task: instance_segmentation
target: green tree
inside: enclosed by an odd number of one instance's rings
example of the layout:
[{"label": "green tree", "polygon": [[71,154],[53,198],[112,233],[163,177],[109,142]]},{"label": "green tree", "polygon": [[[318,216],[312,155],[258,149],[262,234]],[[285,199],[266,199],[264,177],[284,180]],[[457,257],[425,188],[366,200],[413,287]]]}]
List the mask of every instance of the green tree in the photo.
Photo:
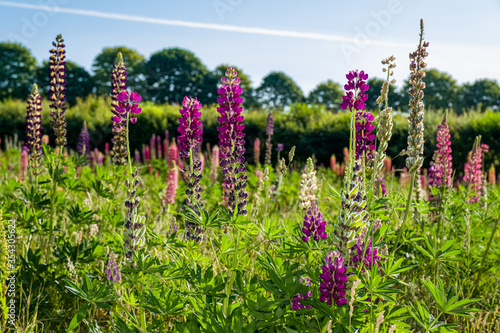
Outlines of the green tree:
[{"label": "green tree", "polygon": [[209,72],[203,63],[191,52],[183,49],[175,48],[168,48],[152,54],[146,65],[146,74],[148,89],[146,96],[156,103],[162,103],[166,102],[180,104],[185,96],[200,97],[203,101],[204,95],[204,88],[207,84],[205,80]]},{"label": "green tree", "polygon": [[436,109],[454,107],[457,105],[457,100],[458,86],[453,78],[448,74],[435,69],[425,70],[426,75],[424,79],[426,86],[425,91],[424,102],[427,107],[431,107]]},{"label": "green tree", "polygon": [[[95,82],[93,78],[86,69],[71,61],[66,61],[66,96],[68,104],[71,106],[75,105],[77,98],[85,98],[92,93],[95,92]],[[43,64],[37,71],[37,82],[45,97],[48,97],[49,89],[49,63],[45,60]]]},{"label": "green tree", "polygon": [[37,62],[29,50],[20,44],[7,42],[0,42],[0,100],[3,100],[7,98],[22,99],[22,100],[26,99],[36,78]]},{"label": "green tree", "polygon": [[265,77],[264,78],[262,84],[257,89],[256,94],[258,101],[268,108],[281,108],[289,106],[293,103],[304,101],[304,96],[299,86],[288,76],[282,72],[272,72]]},{"label": "green tree", "polygon": [[328,110],[334,111],[339,109],[339,106],[342,101],[343,92],[341,88],[340,84],[336,83],[331,80],[327,80],[327,81],[319,84],[310,92],[307,101],[310,104],[324,105]]},{"label": "green tree", "polygon": [[[385,80],[377,78],[371,78],[366,82],[369,86],[369,90],[367,92],[368,98],[366,104],[368,109],[376,109],[380,107],[375,100],[380,96],[382,87]],[[392,84],[389,84],[389,88],[388,99],[389,106],[395,107],[400,98],[396,91],[396,86]]]},{"label": "green tree", "polygon": [[460,97],[460,111],[462,111],[480,106],[480,110],[484,111],[488,108],[495,110],[500,110],[500,86],[496,80],[484,79],[478,79],[471,84],[469,83],[464,84],[461,88]]},{"label": "green tree", "polygon": [[111,72],[118,53],[121,52],[123,56],[127,72],[127,85],[131,91],[138,92],[144,95],[145,67],[145,57],[132,49],[122,46],[117,47],[108,47],[103,49],[100,54],[97,55],[92,64],[93,77],[97,89],[95,93],[109,95],[110,94],[111,84]]},{"label": "green tree", "polygon": [[218,66],[206,76],[204,81],[205,83],[203,89],[206,101],[205,104],[217,103],[217,97],[218,95],[217,90],[221,85],[221,78],[225,75],[226,71],[229,66],[234,67],[238,74],[238,76],[241,80],[240,86],[243,90],[242,95],[244,101],[243,106],[248,109],[256,109],[259,107],[258,103],[255,98],[255,92],[252,86],[251,80],[239,67],[223,64]]}]

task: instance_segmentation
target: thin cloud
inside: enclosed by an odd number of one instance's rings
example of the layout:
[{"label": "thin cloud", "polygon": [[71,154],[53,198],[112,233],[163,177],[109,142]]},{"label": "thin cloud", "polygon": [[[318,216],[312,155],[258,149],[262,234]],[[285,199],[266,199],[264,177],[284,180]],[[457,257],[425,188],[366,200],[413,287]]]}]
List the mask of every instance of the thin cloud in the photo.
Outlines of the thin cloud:
[{"label": "thin cloud", "polygon": [[[71,14],[76,15],[135,22],[172,26],[209,30],[225,31],[232,32],[249,34],[296,38],[304,39],[346,43],[359,43],[360,41],[356,39],[337,35],[303,32],[288,30],[269,29],[254,27],[247,27],[186,21],[182,20],[171,20],[140,16],[115,13],[109,13],[90,10],[76,9],[19,3],[4,1],[0,1],[0,6],[12,7],[36,10],[41,10],[49,12]],[[405,44],[372,40],[368,40],[361,42],[365,44],[396,47],[409,47]]]}]

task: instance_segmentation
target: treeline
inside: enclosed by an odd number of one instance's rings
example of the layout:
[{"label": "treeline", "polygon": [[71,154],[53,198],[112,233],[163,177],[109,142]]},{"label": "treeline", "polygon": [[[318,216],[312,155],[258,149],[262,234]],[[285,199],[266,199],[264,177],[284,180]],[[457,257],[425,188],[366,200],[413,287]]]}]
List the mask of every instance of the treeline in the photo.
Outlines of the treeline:
[{"label": "treeline", "polygon": [[[329,165],[330,157],[333,153],[339,161],[343,160],[343,148],[348,147],[350,114],[343,112],[332,114],[321,107],[309,106],[304,103],[298,103],[291,106],[290,112],[284,113],[275,113],[274,119],[273,152],[273,161],[277,161],[275,148],[278,143],[284,144],[285,154],[292,146],[296,146],[295,160],[304,163],[308,157],[314,156],[318,164]],[[448,115],[448,121],[450,128],[452,153],[454,166],[460,173],[477,134],[483,136],[483,142],[491,148],[484,158],[484,165],[488,168],[493,164],[496,168],[500,168],[500,141],[498,137],[500,130],[500,113],[489,111],[484,112],[472,111],[458,116],[453,112]],[[92,95],[86,99],[69,108],[66,113],[68,146],[74,150],[77,148],[78,136],[85,120],[89,129],[91,149],[98,148],[102,153],[105,149],[105,144],[111,142],[110,97],[98,97]],[[165,130],[169,131],[170,141],[178,135],[179,106],[173,106],[168,104],[158,105],[147,102],[141,104],[140,124],[134,125],[130,141],[132,152],[136,150],[141,151],[143,145],[148,143],[153,134],[165,137]],[[0,104],[0,116],[2,148],[9,138],[17,137],[20,141],[24,140],[26,128],[25,112],[26,102],[10,100]],[[245,133],[246,159],[250,164],[254,160],[253,147],[255,140],[259,138],[264,151],[267,114],[260,111],[247,111],[245,115]],[[394,159],[393,165],[398,168],[404,167],[405,157],[397,157],[403,149],[407,148],[408,121],[406,117],[397,113],[394,118],[393,136],[390,142],[387,155]],[[436,130],[443,117],[442,110],[426,112],[424,119],[425,130],[424,161],[424,168],[428,167],[436,146]],[[206,144],[215,145],[218,141],[216,105],[202,107],[203,137],[203,150],[206,151]],[[50,123],[48,100],[42,102],[42,133],[49,135],[51,144],[55,139]]]},{"label": "treeline", "polygon": [[[69,60],[66,62],[67,100],[70,105],[75,105],[78,97],[83,99],[92,94],[108,95],[110,90],[110,73],[118,51],[122,53],[127,67],[127,84],[132,91],[139,92],[144,99],[157,104],[180,104],[185,95],[196,97],[205,105],[215,103],[217,86],[228,65],[223,64],[211,71],[192,52],[177,48],[164,49],[154,53],[147,59],[135,50],[125,47],[110,47],[105,49],[94,58],[91,74],[84,68]],[[330,80],[320,83],[306,96],[292,78],[282,72],[271,72],[264,78],[259,86],[254,89],[251,81],[242,69],[236,66],[244,93],[245,108],[257,110],[264,109],[281,109],[297,103],[305,103],[309,105],[319,105],[328,110],[337,111],[342,100],[343,88],[340,84]],[[469,109],[485,110],[489,108],[497,112],[500,108],[500,86],[496,80],[482,79],[460,85],[448,74],[430,68],[426,73],[425,81],[426,85],[424,101],[428,109],[437,109],[452,108],[458,115]],[[48,51],[46,60],[40,66],[29,50],[18,43],[1,42],[0,47],[0,100],[11,99],[25,99],[33,83],[38,83],[47,96],[49,84]],[[400,90],[391,84],[389,98],[392,106],[399,110],[407,111],[408,99],[408,81],[406,80]],[[369,88],[367,105],[369,109],[377,109],[376,99],[379,95],[384,80],[372,77],[368,80]]]}]

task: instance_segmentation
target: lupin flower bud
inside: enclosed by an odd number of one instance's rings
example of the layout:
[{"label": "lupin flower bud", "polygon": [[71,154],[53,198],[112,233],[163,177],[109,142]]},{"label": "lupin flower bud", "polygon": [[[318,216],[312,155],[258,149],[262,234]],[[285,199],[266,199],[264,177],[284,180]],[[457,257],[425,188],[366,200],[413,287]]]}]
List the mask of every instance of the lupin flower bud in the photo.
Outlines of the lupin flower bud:
[{"label": "lupin flower bud", "polygon": [[49,98],[52,103],[50,105],[51,111],[50,116],[52,117],[51,121],[56,139],[56,145],[61,148],[67,145],[66,132],[66,121],[65,117],[66,105],[66,89],[65,56],[64,41],[61,34],[56,36],[56,41],[52,43],[54,48],[50,50],[51,55],[49,62],[49,67],[50,71],[49,75],[50,83]]},{"label": "lupin flower bud", "polygon": [[422,80],[425,76],[424,68],[426,67],[425,59],[428,55],[426,49],[430,43],[424,42],[423,37],[424,33],[423,20],[420,21],[420,35],[419,44],[417,50],[410,54],[410,72],[409,85],[410,83],[409,93],[411,97],[409,105],[410,109],[408,120],[409,124],[408,131],[408,147],[405,152],[407,156],[406,165],[411,173],[421,168],[423,162],[424,136],[424,126],[423,122],[424,114],[424,106],[423,101],[425,84]]},{"label": "lupin flower bud", "polygon": [[334,302],[337,306],[341,306],[347,303],[346,292],[346,284],[347,278],[346,269],[343,265],[344,260],[338,251],[330,251],[325,259],[325,263],[322,267],[322,273],[319,275],[321,280],[319,290],[320,293],[319,300],[330,305]]},{"label": "lupin flower bud", "polygon": [[[119,105],[117,98],[119,94],[127,89],[126,83],[127,79],[126,78],[127,74],[123,58],[121,53],[118,53],[111,74],[112,81],[111,86],[111,93],[112,101],[111,103],[113,116],[112,129],[113,134],[112,143],[112,154],[113,162],[117,165],[125,165],[127,159],[126,134],[125,130],[126,126],[126,119],[122,118],[116,111],[116,109]],[[116,122],[115,117],[119,117],[120,123]]]},{"label": "lupin flower bud", "polygon": [[265,165],[271,165],[272,147],[271,138],[274,132],[274,117],[272,112],[269,112],[267,119],[266,128],[266,133],[267,137],[266,142],[266,150],[265,161]]},{"label": "lupin flower bud", "polygon": [[87,156],[87,158],[90,154],[90,149],[89,134],[86,122],[84,121],[78,140],[77,148],[78,154],[78,156]]},{"label": "lupin flower bud", "polygon": [[41,104],[41,97],[38,91],[38,87],[35,83],[27,100],[27,114],[26,118],[27,126],[27,134],[26,143],[30,160],[30,166],[35,177],[41,173],[42,157],[42,138],[41,113],[42,109]]},{"label": "lupin flower bud", "polygon": [[223,84],[218,90],[219,95],[218,100],[219,106],[216,110],[221,114],[218,118],[220,126],[217,126],[220,151],[220,165],[224,175],[223,192],[224,197],[228,200],[229,211],[231,214],[246,215],[248,210],[246,208],[248,195],[246,191],[247,181],[244,153],[245,153],[244,142],[245,135],[243,132],[245,125],[242,123],[245,118],[241,115],[242,109],[241,104],[243,100],[240,96],[242,92],[240,85],[241,80],[237,76],[236,70],[232,67],[228,67],[225,75],[221,80]]},{"label": "lupin flower bud", "polygon": [[120,271],[116,262],[115,252],[110,252],[109,257],[106,270],[105,269],[107,279],[112,283],[119,282],[121,281],[121,276]]}]

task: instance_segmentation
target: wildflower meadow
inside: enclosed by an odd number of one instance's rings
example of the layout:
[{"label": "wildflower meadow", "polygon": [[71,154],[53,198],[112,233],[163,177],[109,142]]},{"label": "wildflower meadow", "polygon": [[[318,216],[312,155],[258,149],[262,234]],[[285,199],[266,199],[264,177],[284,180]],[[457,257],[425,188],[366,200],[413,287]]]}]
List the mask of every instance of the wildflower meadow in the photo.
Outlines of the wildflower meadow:
[{"label": "wildflower meadow", "polygon": [[[212,96],[215,107],[203,105],[196,96],[186,95],[176,109],[175,131],[166,131],[136,146],[138,129],[150,118],[148,102],[140,93],[127,89],[127,64],[120,52],[109,74],[110,97],[105,116],[112,140],[99,147],[92,145],[93,125],[82,119],[75,135],[79,142],[71,148],[67,139],[71,131],[66,120],[66,45],[61,35],[57,36],[50,51],[48,96],[42,96],[44,87],[33,84],[25,102],[25,138],[2,137],[0,197],[0,332],[116,332],[127,333],[166,332],[323,332],[500,332],[500,249],[499,245],[500,191],[495,170],[483,162],[495,138],[472,134],[470,152],[460,166],[453,157],[451,123],[456,115],[442,112],[436,129],[424,126],[427,57],[433,46],[425,40],[422,20],[415,50],[408,59],[382,58],[380,70],[387,76],[376,101],[380,110],[367,109],[369,73],[357,68],[346,73],[340,111],[347,120],[341,124],[347,134],[343,157],[327,151],[331,163],[325,166],[298,141],[296,145],[276,140],[278,114],[267,110],[255,139],[246,137],[245,90],[237,69],[228,66]],[[389,88],[395,71],[409,66],[409,114],[402,115],[392,109]],[[216,120],[216,143],[205,142],[208,113]],[[395,136],[395,117],[404,118],[408,137]],[[428,131],[435,133],[433,151],[423,153]],[[406,147],[393,155],[396,137]],[[404,163],[398,167],[393,161],[398,156]],[[340,145],[334,140],[326,146]]]}]

